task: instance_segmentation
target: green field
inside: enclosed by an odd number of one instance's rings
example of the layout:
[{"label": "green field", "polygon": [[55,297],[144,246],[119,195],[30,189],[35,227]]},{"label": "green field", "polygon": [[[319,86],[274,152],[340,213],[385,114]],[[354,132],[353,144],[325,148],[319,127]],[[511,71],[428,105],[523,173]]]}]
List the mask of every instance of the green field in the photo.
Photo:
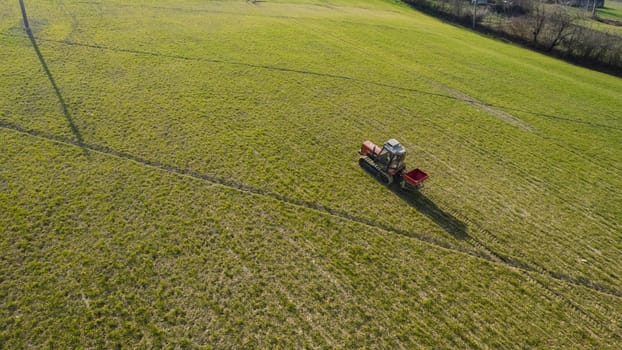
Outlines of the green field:
[{"label": "green field", "polygon": [[606,0],[604,8],[597,9],[598,16],[609,19],[617,20],[622,22],[622,1],[618,0]]},{"label": "green field", "polygon": [[[597,9],[597,16],[602,19],[607,20],[617,21],[622,23],[622,1],[618,0],[606,0],[604,8]],[[590,27],[613,34],[613,35],[622,36],[622,26],[612,24],[608,24],[600,22],[593,22],[589,23],[585,21],[586,26]]]},{"label": "green field", "polygon": [[[0,1],[0,348],[405,348],[571,348],[620,349],[622,339],[622,81],[443,23],[393,1],[169,1],[26,1],[33,39],[23,31],[18,1]],[[359,168],[357,150],[365,139],[380,143],[395,137],[409,149],[407,165],[424,169],[432,176],[420,194],[405,194],[384,186]]]}]

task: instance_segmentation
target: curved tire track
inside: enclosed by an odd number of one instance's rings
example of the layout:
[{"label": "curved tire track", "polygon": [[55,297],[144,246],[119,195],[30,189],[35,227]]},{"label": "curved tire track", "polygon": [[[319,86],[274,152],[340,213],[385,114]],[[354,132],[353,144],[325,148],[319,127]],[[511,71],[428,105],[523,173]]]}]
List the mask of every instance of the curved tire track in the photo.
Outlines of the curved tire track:
[{"label": "curved tire track", "polygon": [[[437,97],[458,101],[473,105],[475,101],[448,94],[436,93],[427,91],[368,80],[342,75],[290,68],[233,61],[213,59],[161,53],[149,51],[111,47],[106,45],[82,43],[64,40],[59,40],[47,39],[36,37],[35,39],[42,42],[48,42],[72,46],[89,48],[108,51],[182,60],[189,61],[205,62],[248,67],[290,73],[303,74],[328,78],[345,80],[408,92]],[[508,114],[505,110],[511,110],[528,114],[537,117],[552,119],[615,131],[622,131],[622,127],[579,120],[537,112],[477,101],[476,106],[500,113]],[[22,35],[4,33],[0,33],[0,35],[8,36],[21,37]]]},{"label": "curved tire track", "polygon": [[[622,298],[622,290],[598,284],[586,279],[576,279],[564,274],[520,261],[512,257],[500,254],[470,235],[465,238],[478,250],[470,250],[444,242],[419,232],[410,231],[394,227],[357,216],[347,211],[332,208],[316,203],[289,197],[234,181],[166,164],[103,146],[86,143],[38,130],[28,129],[10,122],[0,120],[0,127],[36,137],[124,159],[133,161],[143,165],[205,181],[245,193],[271,198],[292,205],[316,211],[349,221],[414,238],[423,242],[439,247],[508,266],[526,272],[535,273],[571,284],[584,287],[614,297]],[[447,206],[443,202],[444,209],[460,219],[485,236],[495,237],[491,233],[483,229],[466,217]]]}]

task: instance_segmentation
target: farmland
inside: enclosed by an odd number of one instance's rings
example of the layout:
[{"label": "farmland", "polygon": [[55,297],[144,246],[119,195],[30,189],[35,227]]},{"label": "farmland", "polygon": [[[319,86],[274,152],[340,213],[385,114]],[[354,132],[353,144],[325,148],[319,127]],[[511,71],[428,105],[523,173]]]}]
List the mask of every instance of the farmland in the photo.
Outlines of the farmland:
[{"label": "farmland", "polygon": [[618,0],[611,0],[606,2],[606,6],[597,10],[598,16],[608,19],[618,20],[618,21],[622,20],[622,1]]},{"label": "farmland", "polygon": [[[451,26],[392,1],[190,1],[26,1],[33,38],[25,34],[17,1],[0,1],[0,347],[161,347],[478,348],[620,348],[622,341],[622,81]],[[377,182],[358,167],[356,150],[366,138],[379,143],[397,137],[409,151],[407,165],[424,169],[432,176],[420,194],[402,194]]]}]

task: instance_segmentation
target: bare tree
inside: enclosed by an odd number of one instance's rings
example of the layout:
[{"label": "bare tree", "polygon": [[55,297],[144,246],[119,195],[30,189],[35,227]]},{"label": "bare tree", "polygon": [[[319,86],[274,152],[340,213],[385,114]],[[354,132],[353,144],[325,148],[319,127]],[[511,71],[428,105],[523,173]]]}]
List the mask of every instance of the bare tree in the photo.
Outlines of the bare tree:
[{"label": "bare tree", "polygon": [[544,29],[547,18],[544,5],[541,0],[534,0],[531,4],[530,13],[532,32],[532,41],[534,45],[538,45],[538,38]]},{"label": "bare tree", "polygon": [[577,18],[577,16],[572,14],[571,13],[566,6],[556,5],[548,17],[546,35],[546,50],[551,51],[564,40],[573,35],[573,34],[577,27],[572,24]]}]

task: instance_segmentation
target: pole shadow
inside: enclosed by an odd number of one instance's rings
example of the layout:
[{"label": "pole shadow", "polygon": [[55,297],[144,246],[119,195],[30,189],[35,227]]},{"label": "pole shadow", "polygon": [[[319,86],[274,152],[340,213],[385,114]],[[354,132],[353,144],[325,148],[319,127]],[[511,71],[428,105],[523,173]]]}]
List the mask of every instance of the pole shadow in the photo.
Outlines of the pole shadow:
[{"label": "pole shadow", "polygon": [[84,154],[88,156],[88,150],[84,147],[84,143],[83,138],[80,131],[76,125],[64,99],[58,86],[42,54],[39,48],[35,38],[30,28],[26,28],[26,32],[30,40],[40,62],[53,88],[58,99],[64,116],[68,123],[70,128],[73,135],[76,139],[78,145],[81,147]]}]

